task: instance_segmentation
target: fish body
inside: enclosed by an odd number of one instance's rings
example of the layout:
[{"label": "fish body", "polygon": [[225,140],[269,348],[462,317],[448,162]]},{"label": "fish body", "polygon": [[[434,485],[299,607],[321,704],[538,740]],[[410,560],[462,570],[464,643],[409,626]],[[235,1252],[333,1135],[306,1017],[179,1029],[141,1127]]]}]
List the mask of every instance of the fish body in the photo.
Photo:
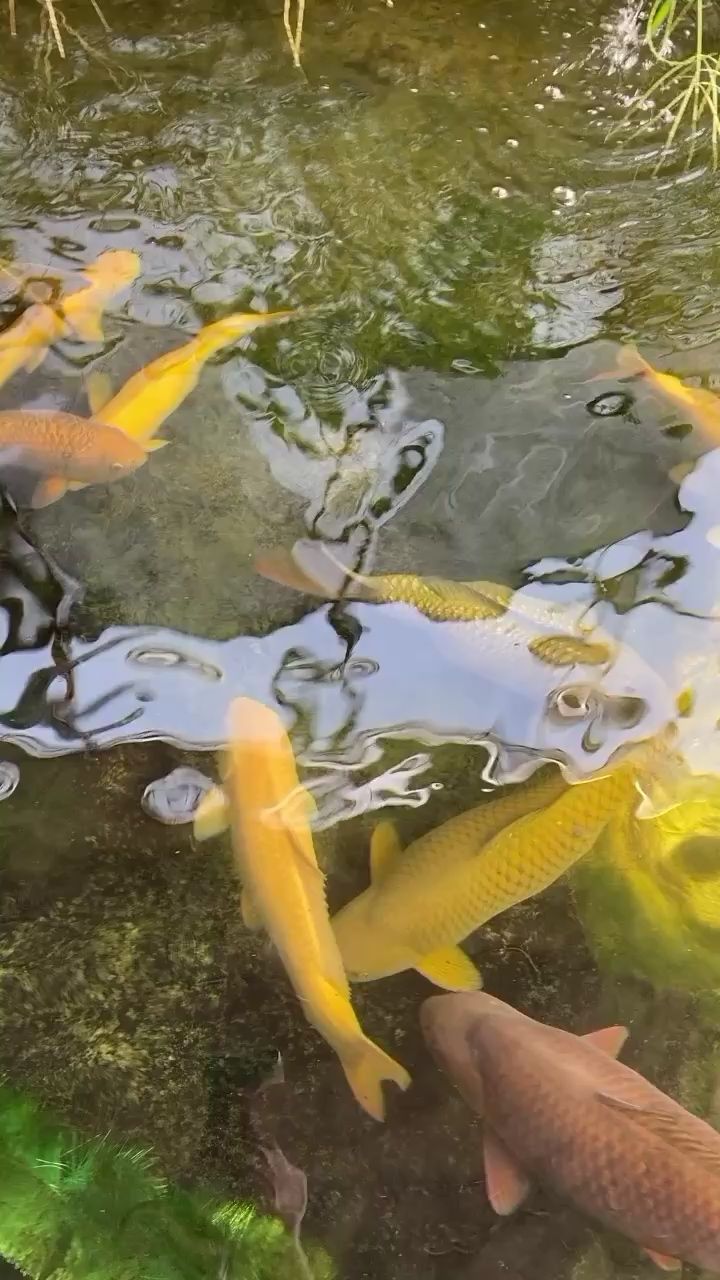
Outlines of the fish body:
[{"label": "fish body", "polygon": [[360,575],[339,562],[328,546],[311,540],[299,540],[291,551],[276,549],[256,558],[255,568],[264,576],[307,593],[330,598],[408,604],[435,622],[480,624],[478,634],[485,646],[495,644],[506,655],[513,646],[521,644],[542,663],[555,667],[607,665],[612,662],[619,646],[597,628],[579,628],[561,608],[519,592],[508,586],[484,580],[456,581],[410,574]]},{"label": "fish body", "polygon": [[97,262],[84,269],[83,273],[90,282],[86,287],[61,298],[57,305],[36,303],[28,308],[12,326],[0,335],[0,386],[21,368],[31,372],[42,363],[50,346],[69,334],[85,340],[100,341],[103,337],[101,322],[102,311],[112,297],[136,277],[140,264],[137,254],[127,251],[109,251],[98,258]]},{"label": "fish body", "polygon": [[125,437],[123,433],[103,423],[61,411],[18,410],[0,412],[0,466],[10,466],[28,470],[42,477],[32,500],[33,508],[45,505],[56,497],[51,482],[56,479],[63,490],[72,484],[110,483],[133,471],[146,460],[146,451],[136,442]]},{"label": "fish body", "polygon": [[210,357],[257,327],[285,319],[292,315],[291,310],[267,313],[237,313],[206,326],[190,341],[153,361],[128,380],[119,392],[102,407],[102,420],[120,429],[127,435],[141,442],[151,438],[159,427],[197,385],[203,366]]},{"label": "fish body", "polygon": [[694,424],[717,444],[720,440],[720,398],[712,392],[704,388],[689,387],[677,376],[659,371],[643,358],[632,345],[621,349],[618,359],[618,372],[625,376],[641,374],[647,378],[653,388],[683,412]]},{"label": "fish body", "polygon": [[615,1058],[627,1036],[624,1028],[608,1028],[582,1037],[532,1020],[492,996],[478,994],[433,997],[422,1006],[421,1019],[425,1039],[437,1060],[454,1080],[466,1101],[484,1117],[485,1171],[489,1199],[498,1213],[510,1213],[524,1200],[533,1179],[553,1189],[596,1220],[632,1239],[666,1270],[679,1268],[681,1259],[715,1271],[720,1270],[720,1134]]},{"label": "fish body", "polygon": [[497,914],[545,889],[589,851],[617,809],[631,804],[635,794],[635,770],[626,764],[592,781],[565,787],[557,772],[495,802],[478,806],[449,820],[421,837],[402,852],[388,822],[376,830],[371,857],[371,886],[338,912],[332,922],[345,968],[351,980],[371,980],[415,967],[438,985],[457,990],[473,989],[481,984],[476,968],[456,945]]},{"label": "fish body", "polygon": [[[382,1079],[392,1079],[404,1089],[410,1082],[406,1070],[365,1037],[351,1005],[348,983],[328,915],[323,875],[318,866],[307,816],[308,797],[299,784],[292,748],[282,722],[274,711],[253,699],[239,698],[230,705],[229,744],[225,765],[226,816],[230,819],[234,854],[243,887],[243,918],[249,926],[263,926],[273,941],[308,1020],[336,1051],[357,1101],[377,1120],[384,1117]],[[211,794],[201,803],[194,825],[199,837],[222,826],[223,818],[216,820],[221,797]],[[290,799],[294,814],[290,822],[285,819]]]}]

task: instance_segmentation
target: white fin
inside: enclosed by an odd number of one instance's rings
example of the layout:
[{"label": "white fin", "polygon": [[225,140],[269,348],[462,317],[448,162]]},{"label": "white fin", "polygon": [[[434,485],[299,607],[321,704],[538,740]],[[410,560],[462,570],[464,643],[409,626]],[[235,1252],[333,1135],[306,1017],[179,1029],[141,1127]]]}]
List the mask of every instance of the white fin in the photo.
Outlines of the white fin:
[{"label": "white fin", "polygon": [[214,787],[205,794],[195,813],[193,821],[193,829],[195,837],[198,841],[203,841],[219,834],[226,830],[230,824],[230,811],[225,791],[220,787]]},{"label": "white fin", "polygon": [[531,1184],[524,1172],[499,1138],[485,1126],[483,1140],[484,1162],[487,1195],[493,1209],[500,1216],[510,1215],[519,1207],[531,1190]]},{"label": "white fin", "polygon": [[247,928],[254,931],[260,929],[263,923],[249,889],[245,888],[241,894],[241,911],[243,922]]}]

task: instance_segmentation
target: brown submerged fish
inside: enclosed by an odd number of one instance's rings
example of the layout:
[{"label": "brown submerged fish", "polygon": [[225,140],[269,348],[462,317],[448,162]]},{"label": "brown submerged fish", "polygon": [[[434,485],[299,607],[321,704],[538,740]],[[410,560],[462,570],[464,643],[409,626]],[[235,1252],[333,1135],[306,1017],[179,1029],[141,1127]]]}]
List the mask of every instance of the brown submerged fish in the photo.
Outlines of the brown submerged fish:
[{"label": "brown submerged fish", "polygon": [[422,1004],[421,1019],[424,1036],[434,1056],[455,1082],[466,1102],[485,1118],[484,1153],[488,1197],[497,1214],[513,1213],[529,1191],[534,1176],[591,1216],[635,1241],[664,1270],[680,1269],[682,1260],[720,1272],[720,1134],[615,1058],[628,1035],[624,1027],[611,1027],[580,1036],[537,1022],[487,994],[433,996]]},{"label": "brown submerged fish", "polygon": [[112,482],[135,470],[145,462],[148,448],[157,447],[157,441],[145,447],[125,436],[122,431],[92,419],[84,419],[66,412],[50,410],[18,410],[0,412],[0,467],[16,467],[38,473],[40,478],[30,503],[34,509],[47,505],[57,497],[56,484],[64,490],[67,486]]}]

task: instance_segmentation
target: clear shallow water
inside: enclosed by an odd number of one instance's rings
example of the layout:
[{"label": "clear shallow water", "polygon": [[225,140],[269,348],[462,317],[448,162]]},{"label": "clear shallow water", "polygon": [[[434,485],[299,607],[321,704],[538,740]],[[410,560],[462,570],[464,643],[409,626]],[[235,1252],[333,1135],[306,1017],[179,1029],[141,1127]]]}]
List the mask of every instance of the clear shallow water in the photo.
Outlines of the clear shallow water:
[{"label": "clear shallow water", "polygon": [[[617,747],[655,733],[675,715],[675,698],[690,687],[695,698],[677,727],[693,771],[717,770],[717,547],[706,536],[716,523],[717,455],[639,384],[621,384],[610,373],[617,343],[630,340],[689,380],[715,377],[718,280],[713,176],[674,165],[652,176],[654,137],[632,145],[606,136],[644,72],[614,68],[618,16],[611,10],[472,8],[316,4],[308,11],[302,73],[292,70],[278,10],[108,7],[109,37],[84,5],[65,12],[96,57],[68,34],[68,60],[34,72],[36,12],[20,8],[18,43],[3,42],[0,58],[0,253],[65,269],[112,247],[140,252],[143,273],[108,321],[104,345],[59,344],[38,371],[0,387],[0,407],[61,407],[85,413],[87,369],[107,371],[115,384],[230,309],[303,307],[289,325],[253,335],[215,360],[162,433],[173,443],[127,481],[76,493],[25,522],[55,570],[33,553],[9,512],[3,523],[0,737],[21,781],[2,809],[3,927],[0,943],[0,1061],[10,1080],[73,1124],[152,1147],[169,1178],[272,1206],[250,1115],[252,1096],[281,1052],[287,1082],[267,1118],[284,1150],[308,1175],[307,1235],[327,1246],[341,1276],[536,1275],[598,1278],[646,1274],[636,1252],[548,1198],[499,1227],[483,1196],[479,1142],[469,1138],[466,1110],[428,1063],[417,1025],[417,1006],[430,987],[414,973],[354,989],[364,1027],[412,1070],[414,1089],[391,1102],[386,1128],[373,1127],[351,1100],[334,1055],[305,1023],[272,952],[241,928],[232,866],[221,844],[195,847],[187,827],[158,826],[139,806],[146,785],[182,764],[213,774],[228,698],[240,692],[279,703],[320,804],[319,844],[334,909],[365,885],[372,812],[391,802],[406,841],[481,800],[496,782],[520,782],[542,758],[558,758],[574,780],[605,764]],[[713,1116],[717,969],[713,893],[692,897],[688,863],[649,869],[667,910],[661,921],[647,888],[601,848],[573,877],[488,925],[469,942],[489,990],[545,1019],[579,1030],[627,1018],[633,1030],[628,1059],[679,1098]],[[404,604],[327,604],[292,594],[254,574],[253,556],[306,535],[363,546],[365,568],[507,583],[572,620],[586,613],[624,646],[572,718],[551,713],[578,673],[538,663],[522,644],[496,652],[475,624],[433,623]],[[59,635],[54,620],[69,583],[83,589]],[[679,491],[675,468],[705,455]],[[715,814],[702,813],[714,870]]]}]

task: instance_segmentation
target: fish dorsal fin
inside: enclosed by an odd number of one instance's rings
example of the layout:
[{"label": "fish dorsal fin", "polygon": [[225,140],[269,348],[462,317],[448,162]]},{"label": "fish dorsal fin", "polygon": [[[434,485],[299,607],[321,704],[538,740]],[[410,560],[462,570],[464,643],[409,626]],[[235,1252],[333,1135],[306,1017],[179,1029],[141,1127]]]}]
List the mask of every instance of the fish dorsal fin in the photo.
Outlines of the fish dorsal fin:
[{"label": "fish dorsal fin", "polygon": [[602,1105],[624,1114],[627,1118],[714,1174],[720,1176],[720,1135],[708,1124],[679,1106],[671,1105],[665,1110],[659,1106],[654,1108],[642,1106],[607,1092],[598,1092],[595,1097]]},{"label": "fish dorsal fin", "polygon": [[195,813],[193,821],[193,829],[195,837],[198,841],[203,841],[222,833],[230,824],[230,814],[228,802],[224,789],[220,787],[213,787],[202,799]]},{"label": "fish dorsal fin", "polygon": [[89,374],[85,383],[86,392],[90,409],[93,416],[99,416],[105,405],[109,402],[113,395],[113,387],[112,382],[108,374],[96,371]]},{"label": "fish dorsal fin", "polygon": [[618,1025],[602,1028],[579,1037],[585,1042],[593,1045],[615,1059],[621,1051],[627,1039],[629,1033],[627,1028]]},{"label": "fish dorsal fin", "polygon": [[664,1254],[652,1249],[647,1248],[643,1250],[651,1260],[661,1269],[665,1271],[677,1271],[681,1270],[683,1265],[681,1260],[670,1255]]},{"label": "fish dorsal fin", "polygon": [[373,883],[382,880],[392,867],[402,852],[402,844],[395,824],[389,820],[383,820],[377,824],[372,833],[370,848],[370,863],[371,879]]},{"label": "fish dorsal fin", "polygon": [[414,963],[415,968],[437,986],[450,991],[475,991],[483,986],[481,975],[471,960],[458,946],[446,946],[419,958]]},{"label": "fish dorsal fin", "polygon": [[487,1196],[494,1211],[501,1216],[508,1216],[516,1210],[531,1191],[531,1184],[524,1172],[499,1138],[486,1126],[484,1130],[483,1141],[484,1164]]}]

